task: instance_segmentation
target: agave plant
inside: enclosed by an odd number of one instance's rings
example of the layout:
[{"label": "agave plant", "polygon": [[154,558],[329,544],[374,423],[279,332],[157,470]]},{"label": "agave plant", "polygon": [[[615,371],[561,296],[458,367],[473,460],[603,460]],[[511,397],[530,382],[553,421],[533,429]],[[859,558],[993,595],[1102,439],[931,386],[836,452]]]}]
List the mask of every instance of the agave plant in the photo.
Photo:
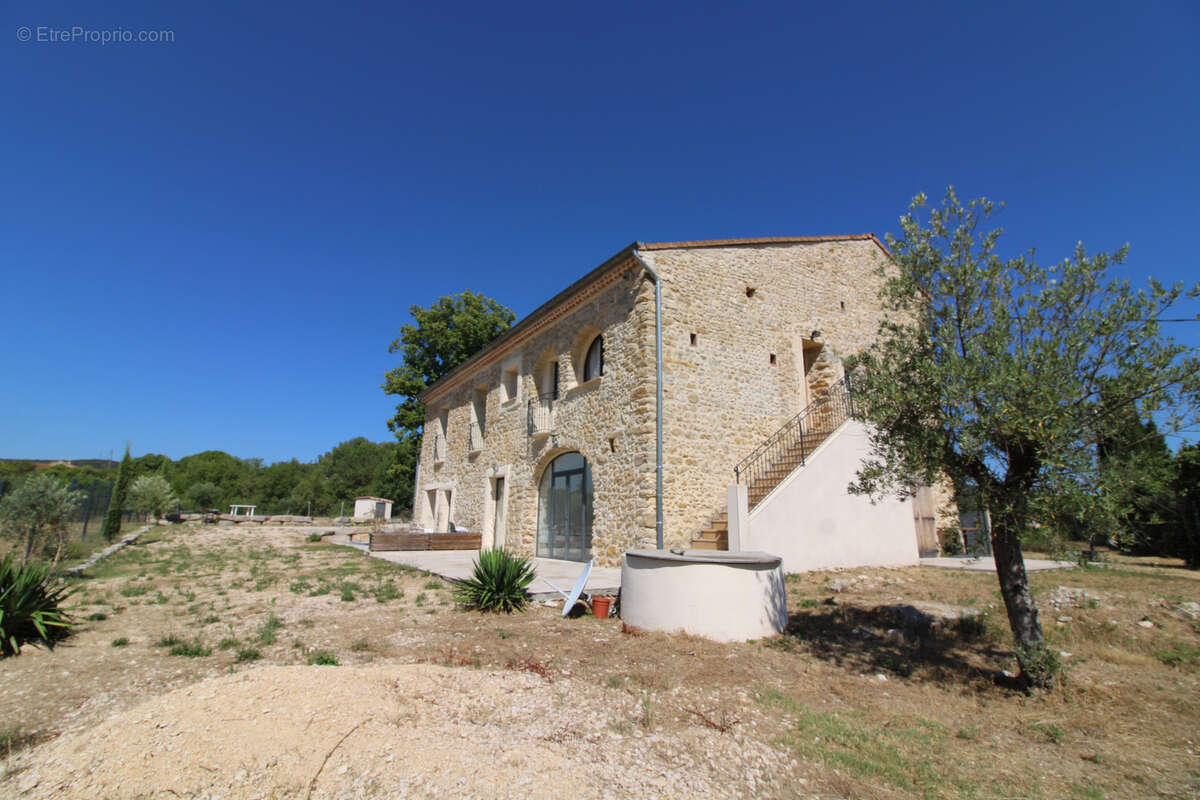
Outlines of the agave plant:
[{"label": "agave plant", "polygon": [[526,588],[534,578],[535,568],[528,558],[515,556],[502,549],[481,550],[475,565],[472,577],[458,582],[455,592],[455,601],[468,608],[474,608],[484,612],[506,612],[522,611],[531,598]]},{"label": "agave plant", "polygon": [[50,565],[42,564],[15,565],[11,552],[0,561],[0,656],[17,655],[23,643],[31,642],[45,644],[52,647],[55,642],[69,635],[71,628],[71,619],[61,606],[70,593],[66,586],[50,586]]}]

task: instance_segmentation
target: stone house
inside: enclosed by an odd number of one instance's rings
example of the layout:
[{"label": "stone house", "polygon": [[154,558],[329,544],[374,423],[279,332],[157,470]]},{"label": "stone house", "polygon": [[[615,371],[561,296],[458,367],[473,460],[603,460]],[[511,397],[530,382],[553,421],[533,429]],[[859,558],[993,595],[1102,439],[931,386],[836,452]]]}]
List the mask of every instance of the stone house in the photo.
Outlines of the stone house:
[{"label": "stone house", "polygon": [[[874,505],[843,490],[865,450],[864,430],[850,419],[828,415],[848,406],[840,358],[867,345],[883,316],[877,294],[888,252],[873,234],[839,236],[742,239],[629,245],[559,293],[420,395],[427,410],[414,502],[414,521],[431,531],[466,530],[481,533],[483,547],[502,546],[518,553],[617,566],[625,549],[655,545],[661,523],[662,546],[784,550],[787,569],[916,562],[917,549],[912,510],[897,500]],[[661,329],[656,322],[656,287],[661,293]],[[661,428],[661,500],[658,488],[659,424]],[[661,362],[661,418],[655,415]]]}]

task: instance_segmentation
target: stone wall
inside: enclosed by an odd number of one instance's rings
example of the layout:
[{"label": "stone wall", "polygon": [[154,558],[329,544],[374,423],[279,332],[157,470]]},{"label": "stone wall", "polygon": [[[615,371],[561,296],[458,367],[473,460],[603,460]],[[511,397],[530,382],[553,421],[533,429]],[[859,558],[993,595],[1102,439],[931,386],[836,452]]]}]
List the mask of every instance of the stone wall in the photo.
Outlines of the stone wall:
[{"label": "stone wall", "polygon": [[[572,300],[570,309],[556,315],[446,387],[427,397],[427,432],[438,428],[440,414],[446,413],[447,441],[445,460],[434,460],[433,436],[422,437],[420,485],[414,519],[427,528],[437,528],[425,493],[451,491],[450,519],[456,527],[482,533],[485,546],[493,542],[494,511],[493,480],[502,475],[506,488],[505,542],[497,543],[519,554],[533,555],[536,549],[538,483],[546,466],[561,453],[579,451],[589,463],[593,482],[593,553],[600,564],[617,565],[621,554],[638,540],[648,492],[652,538],[654,497],[653,286],[633,261],[615,266]],[[552,435],[530,436],[527,425],[528,402],[536,397],[558,361],[558,400],[554,402]],[[604,375],[581,384],[586,348],[596,334],[604,335]],[[519,397],[502,403],[501,373],[515,364],[519,370]],[[482,449],[468,453],[468,432],[481,407],[484,411]]]},{"label": "stone wall", "polygon": [[[549,462],[563,452],[579,450],[591,466],[594,488],[593,553],[599,565],[617,566],[624,550],[653,544],[655,535],[655,375],[654,286],[633,258],[614,264],[534,325],[426,395],[428,433],[436,430],[444,413],[448,438],[444,461],[434,460],[433,435],[424,436],[415,520],[430,529],[449,519],[458,527],[481,532],[486,547],[493,522],[492,480],[503,475],[508,490],[505,547],[532,556],[536,546],[538,481]],[[877,296],[883,253],[872,239],[694,247],[646,246],[641,255],[662,275],[664,360],[664,535],[666,547],[686,547],[708,520],[724,509],[725,487],[733,481],[735,464],[841,375],[840,358],[863,347],[874,335],[881,317]],[[555,360],[559,364],[554,436],[533,438],[527,431],[527,401],[536,396],[538,380]],[[605,336],[605,370],[602,378],[581,384],[583,355],[595,332]],[[516,365],[519,375],[519,398],[503,404],[502,373]],[[448,516],[435,520],[427,500],[429,491],[453,494]],[[468,453],[468,429],[482,408],[485,432],[479,452]]]},{"label": "stone wall", "polygon": [[[841,378],[840,358],[864,348],[874,335],[883,316],[877,294],[880,281],[877,271],[886,258],[873,239],[664,249],[643,253],[664,279],[664,358],[666,370],[664,406],[665,524],[667,547],[687,546],[692,538],[714,515],[724,510],[725,487],[734,482],[734,466],[832,382]],[[813,365],[807,376],[804,366],[806,347]]]}]

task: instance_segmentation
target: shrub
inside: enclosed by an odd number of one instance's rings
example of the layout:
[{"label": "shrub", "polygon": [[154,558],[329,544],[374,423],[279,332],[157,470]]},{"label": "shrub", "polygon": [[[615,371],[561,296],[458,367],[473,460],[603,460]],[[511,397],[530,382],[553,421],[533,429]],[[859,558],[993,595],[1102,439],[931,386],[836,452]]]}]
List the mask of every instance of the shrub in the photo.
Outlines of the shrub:
[{"label": "shrub", "polygon": [[274,644],[277,638],[276,632],[283,626],[282,621],[272,612],[259,628],[256,638],[259,643],[263,645],[269,645]]},{"label": "shrub", "polygon": [[192,658],[199,657],[205,657],[211,655],[211,650],[198,639],[191,642],[179,642],[170,647],[169,654],[173,656],[180,656]]},{"label": "shrub", "polygon": [[309,543],[318,543],[322,541],[322,537],[320,533],[309,533],[305,540]]},{"label": "shrub", "polygon": [[72,622],[70,616],[60,607],[70,594],[65,586],[49,586],[50,565],[40,564],[16,565],[10,552],[0,562],[0,656],[19,654],[21,645],[25,643],[44,644],[52,648],[54,643],[70,634]]},{"label": "shrub", "polygon": [[306,661],[310,665],[322,665],[337,666],[338,662],[333,652],[328,650],[316,650],[309,654]]},{"label": "shrub", "polygon": [[1155,651],[1155,656],[1164,664],[1171,667],[1181,667],[1193,665],[1200,665],[1200,646],[1192,646],[1173,639],[1169,647]]},{"label": "shrub", "polygon": [[236,662],[245,662],[254,661],[260,659],[261,655],[260,651],[252,647],[239,649],[236,654]]},{"label": "shrub", "polygon": [[964,551],[960,531],[956,528],[944,528],[938,532],[941,555],[950,556],[962,554]]},{"label": "shrub", "polygon": [[465,607],[477,609],[483,612],[501,612],[510,613],[524,610],[530,598],[526,588],[534,578],[534,567],[528,558],[515,556],[502,549],[481,550],[471,577],[460,582],[454,593],[456,600]]},{"label": "shrub", "polygon": [[127,637],[119,637],[111,641],[110,645],[115,648],[118,647],[123,647],[128,645],[129,641]]},{"label": "shrub", "polygon": [[404,596],[403,590],[398,590],[391,580],[381,583],[371,591],[377,603],[385,603],[392,600],[398,599]]}]

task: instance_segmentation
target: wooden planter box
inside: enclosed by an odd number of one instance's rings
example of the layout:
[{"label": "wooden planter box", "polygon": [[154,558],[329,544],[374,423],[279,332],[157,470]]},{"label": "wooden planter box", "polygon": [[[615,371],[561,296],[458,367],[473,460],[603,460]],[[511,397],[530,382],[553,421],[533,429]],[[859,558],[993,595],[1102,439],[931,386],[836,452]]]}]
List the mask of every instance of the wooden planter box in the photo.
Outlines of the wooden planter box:
[{"label": "wooden planter box", "polygon": [[370,533],[369,551],[415,551],[438,550],[479,550],[481,545],[481,534],[458,533]]}]

